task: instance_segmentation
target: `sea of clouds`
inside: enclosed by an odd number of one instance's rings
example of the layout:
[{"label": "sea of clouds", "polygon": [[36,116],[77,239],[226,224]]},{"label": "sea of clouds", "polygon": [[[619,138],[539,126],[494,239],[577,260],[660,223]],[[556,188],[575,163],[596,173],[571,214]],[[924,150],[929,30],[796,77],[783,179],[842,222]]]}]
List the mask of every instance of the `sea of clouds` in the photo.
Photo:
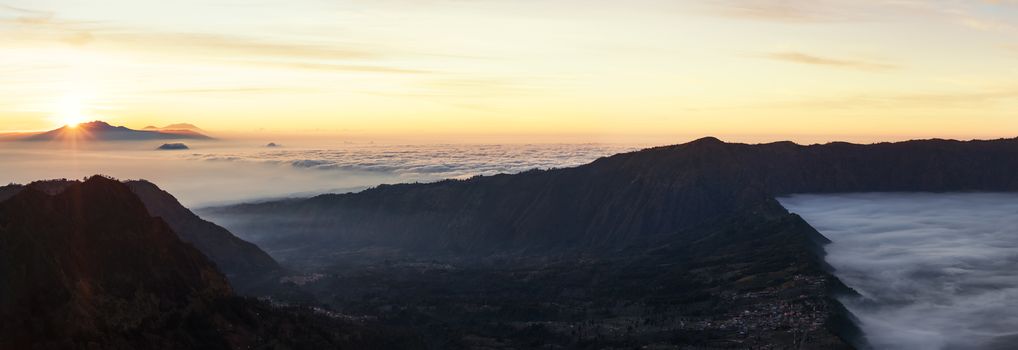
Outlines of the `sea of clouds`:
[{"label": "sea of clouds", "polygon": [[38,180],[61,178],[77,179],[96,174],[110,175],[120,179],[143,179],[151,181],[174,195],[188,207],[198,207],[288,197],[307,197],[323,193],[337,193],[357,191],[381,184],[436,181],[444,179],[520,172],[536,168],[543,169],[569,167],[588,163],[598,158],[637,149],[631,146],[604,144],[464,144],[384,145],[380,144],[296,145],[270,148],[258,143],[230,142],[191,142],[187,151],[155,151],[159,143],[123,142],[70,148],[65,146],[30,143],[0,143],[0,183],[26,183]]},{"label": "sea of clouds", "polygon": [[459,144],[407,145],[385,145],[363,144],[324,149],[305,148],[295,149],[278,149],[255,151],[196,152],[189,155],[192,160],[268,163],[288,165],[300,169],[337,170],[392,174],[411,181],[425,181],[452,178],[464,178],[479,175],[490,175],[504,173],[516,173],[532,169],[542,169],[570,167],[588,163],[600,157],[635,150],[632,146],[609,144],[496,144],[481,145]]},{"label": "sea of clouds", "polygon": [[827,247],[827,260],[836,270],[835,275],[861,294],[862,298],[846,298],[841,301],[858,317],[869,342],[878,349],[1018,349],[1018,194],[974,193],[937,194],[925,193],[897,194],[798,195],[781,199],[783,206],[798,214],[834,242]]}]

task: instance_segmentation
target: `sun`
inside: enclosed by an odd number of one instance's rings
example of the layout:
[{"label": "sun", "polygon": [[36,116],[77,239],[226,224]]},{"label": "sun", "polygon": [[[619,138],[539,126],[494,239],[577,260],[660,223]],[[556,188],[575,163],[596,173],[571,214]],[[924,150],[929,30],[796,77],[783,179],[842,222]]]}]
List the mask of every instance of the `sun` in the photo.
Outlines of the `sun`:
[{"label": "sun", "polygon": [[60,127],[77,128],[82,123],[87,122],[87,116],[85,111],[89,110],[88,97],[80,94],[68,94],[55,101],[50,120]]},{"label": "sun", "polygon": [[80,116],[77,115],[73,116],[69,116],[61,117],[61,124],[69,128],[77,128],[80,124],[84,122],[84,118]]},{"label": "sun", "polygon": [[57,127],[66,127],[70,129],[77,128],[81,124],[87,121],[86,119],[87,117],[79,113],[59,113],[47,118]]}]

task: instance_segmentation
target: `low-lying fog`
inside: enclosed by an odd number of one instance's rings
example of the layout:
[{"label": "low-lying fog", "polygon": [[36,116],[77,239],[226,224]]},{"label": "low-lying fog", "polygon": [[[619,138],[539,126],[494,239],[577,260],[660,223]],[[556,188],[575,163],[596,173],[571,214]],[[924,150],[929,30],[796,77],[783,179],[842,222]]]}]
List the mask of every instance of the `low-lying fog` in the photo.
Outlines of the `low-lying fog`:
[{"label": "low-lying fog", "polygon": [[187,206],[193,207],[289,196],[309,196],[322,193],[355,191],[380,184],[436,180],[502,173],[513,173],[536,168],[568,167],[587,163],[601,157],[635,149],[630,146],[608,144],[420,145],[357,143],[299,143],[283,142],[277,147],[266,147],[268,141],[185,141],[190,150],[156,151],[157,146],[165,142],[107,142],[84,145],[72,145],[35,142],[0,142],[0,185],[56,178],[76,179],[95,174],[103,174],[122,179],[147,179],[174,195]]},{"label": "low-lying fog", "polygon": [[827,261],[838,270],[834,273],[843,281],[863,295],[860,300],[844,299],[845,305],[862,321],[862,329],[876,349],[1014,349],[1018,344],[1018,194],[967,193],[963,194],[918,194],[901,194],[799,195],[781,199],[782,205],[800,215],[834,243],[827,246]]}]

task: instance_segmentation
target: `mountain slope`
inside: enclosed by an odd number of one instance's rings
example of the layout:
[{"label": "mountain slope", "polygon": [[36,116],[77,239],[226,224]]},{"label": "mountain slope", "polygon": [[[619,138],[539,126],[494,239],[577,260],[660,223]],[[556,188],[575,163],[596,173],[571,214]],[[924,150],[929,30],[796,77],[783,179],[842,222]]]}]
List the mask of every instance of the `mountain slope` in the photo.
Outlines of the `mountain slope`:
[{"label": "mountain slope", "polygon": [[8,184],[10,185],[0,186],[0,202],[6,200],[20,192],[23,188],[23,186],[15,184]]},{"label": "mountain slope", "polygon": [[[754,185],[774,195],[797,193],[918,191],[1018,191],[1018,176],[1011,170],[1018,166],[1018,139],[959,141],[938,139],[864,145],[839,142],[820,145],[805,146],[784,142],[756,145],[724,143],[715,139],[706,139],[698,142],[713,145],[702,148],[699,153],[715,158],[711,161],[735,163],[737,171],[749,174]],[[628,164],[645,164],[660,171],[678,173],[698,170],[678,168],[682,161],[696,155],[697,151],[691,144],[655,148],[601,159],[590,166],[616,167]]]},{"label": "mountain slope", "polygon": [[[254,237],[265,237],[263,241],[324,238],[334,246],[383,245],[422,250],[486,253],[493,251],[531,251],[598,247],[613,249],[636,244],[646,244],[697,225],[765,206],[770,212],[781,208],[762,191],[729,184],[749,181],[745,173],[728,170],[729,163],[695,158],[688,161],[697,171],[671,172],[629,164],[594,164],[576,168],[446,181],[428,184],[386,185],[358,193],[320,196],[305,200],[271,202],[211,210],[206,212]],[[305,223],[296,227],[288,224],[294,221]],[[285,236],[273,236],[273,232],[286,232]]]},{"label": "mountain slope", "polygon": [[255,245],[237,237],[224,228],[197,216],[177,201],[172,195],[149,182],[141,180],[124,182],[140,199],[150,215],[161,218],[168,223],[172,230],[184,241],[192,244],[215,262],[219,269],[225,272],[232,284],[239,289],[243,290],[268,278],[274,277],[282,269],[275,260]]},{"label": "mountain slope", "polygon": [[[317,238],[334,247],[386,245],[404,249],[473,252],[573,249],[617,249],[636,244],[648,244],[711,221],[749,211],[774,214],[781,210],[771,197],[784,194],[810,192],[911,191],[1013,191],[1018,189],[1018,140],[979,141],[965,142],[938,140],[868,145],[834,144],[806,146],[784,143],[759,145],[727,144],[711,137],[682,145],[656,148],[604,158],[577,168],[494,176],[426,184],[380,186],[360,193],[320,196],[304,200],[271,202],[206,210],[216,220],[275,249],[314,249],[298,242]],[[288,226],[294,219],[305,223],[299,227]]]},{"label": "mountain slope", "polygon": [[333,318],[298,309],[279,309],[255,301],[234,297],[225,278],[208,259],[190,245],[181,241],[162,219],[150,217],[139,199],[122,182],[94,176],[83,183],[73,182],[52,194],[33,183],[0,204],[0,281],[0,349],[52,348],[69,349],[171,349],[192,348],[215,349],[282,348],[418,348],[413,338],[401,333],[349,324]]},{"label": "mountain slope", "polygon": [[0,338],[6,344],[36,343],[41,340],[57,345],[77,338],[98,340],[108,333],[121,333],[145,327],[147,319],[164,307],[182,309],[198,301],[231,295],[227,281],[201,253],[180,241],[163,221],[149,217],[141,203],[126,187],[110,180],[95,178],[84,183],[71,185],[61,193],[52,196],[31,186],[0,204],[0,260],[0,274],[5,282],[0,293]]},{"label": "mountain slope", "polygon": [[203,140],[211,140],[211,137],[192,130],[135,130],[120,126],[114,126],[101,121],[92,121],[94,122],[83,123],[73,127],[67,126],[49,131],[17,138],[17,140],[26,141],[130,141],[155,140],[178,140],[182,139]]},{"label": "mountain slope", "polygon": [[[283,270],[275,260],[255,245],[237,237],[224,228],[213,223],[202,219],[181,204],[171,195],[148,181],[138,180],[124,182],[128,187],[142,201],[150,216],[162,218],[181,240],[192,244],[215,263],[218,269],[224,272],[233,286],[244,295],[250,292],[262,292],[266,288],[272,288]],[[31,186],[36,190],[51,194],[60,193],[77,182],[67,180],[37,181]],[[0,203],[23,190],[25,186],[11,184],[0,188]]]}]

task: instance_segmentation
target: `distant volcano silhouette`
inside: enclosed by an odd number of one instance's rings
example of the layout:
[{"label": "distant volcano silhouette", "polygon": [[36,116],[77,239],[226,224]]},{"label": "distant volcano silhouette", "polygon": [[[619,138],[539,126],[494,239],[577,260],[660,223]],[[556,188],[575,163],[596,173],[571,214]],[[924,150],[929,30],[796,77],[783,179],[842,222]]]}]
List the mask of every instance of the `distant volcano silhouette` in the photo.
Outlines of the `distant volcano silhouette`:
[{"label": "distant volcano silhouette", "polygon": [[[66,126],[49,131],[23,137],[18,140],[25,141],[47,141],[72,140],[101,141],[132,141],[155,140],[178,140],[182,139],[205,140],[211,140],[211,137],[190,129],[182,129],[136,130],[121,126],[114,126],[102,121],[93,121],[80,124],[74,127]],[[197,128],[189,124],[190,127]]]}]

